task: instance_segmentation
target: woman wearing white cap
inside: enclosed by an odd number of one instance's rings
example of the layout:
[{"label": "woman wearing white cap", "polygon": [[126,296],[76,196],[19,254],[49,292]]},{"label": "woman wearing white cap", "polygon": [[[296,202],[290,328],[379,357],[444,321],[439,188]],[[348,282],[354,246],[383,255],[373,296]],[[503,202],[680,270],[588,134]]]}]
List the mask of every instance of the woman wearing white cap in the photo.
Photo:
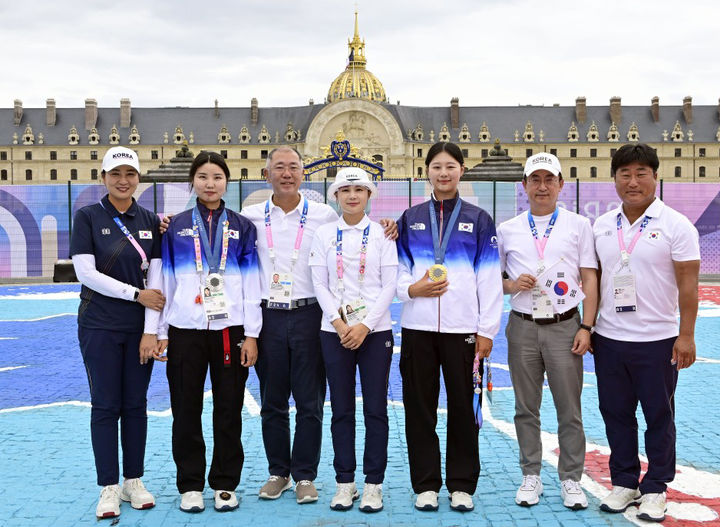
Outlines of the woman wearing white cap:
[{"label": "woman wearing white cap", "polygon": [[[152,352],[156,345],[155,336],[143,335],[145,307],[155,310],[162,310],[165,300],[159,289],[146,289],[146,278],[149,267],[160,265],[160,251],[159,220],[155,214],[139,206],[133,197],[139,183],[139,164],[137,154],[128,148],[114,147],[108,150],[102,161],[102,181],[108,192],[99,202],[79,209],[74,218],[70,247],[70,252],[77,277],[82,284],[78,317],[78,338],[91,392],[91,435],[97,474],[97,482],[102,488],[95,514],[101,519],[120,515],[120,500],[129,501],[134,509],[144,509],[154,507],[154,498],[144,487],[142,482],[147,426],[147,392],[152,370]],[[124,486],[119,487],[118,446],[118,419],[120,423],[123,456]]]},{"label": "woman wearing white cap", "polygon": [[382,509],[382,484],[387,463],[388,426],[387,409],[387,384],[393,349],[393,340],[389,307],[395,294],[398,261],[395,243],[385,237],[381,225],[370,220],[365,213],[369,199],[378,191],[364,170],[352,167],[340,170],[328,191],[328,198],[337,201],[342,214],[338,221],[321,226],[315,233],[309,262],[311,267],[316,296],[322,308],[321,344],[330,390],[332,413],[331,429],[333,442],[337,489],[330,506],[336,510],[348,510],[359,496],[354,479],[355,467],[355,374],[359,368],[363,400],[363,410],[366,429],[363,463],[365,482],[360,510],[366,512],[376,512]]}]

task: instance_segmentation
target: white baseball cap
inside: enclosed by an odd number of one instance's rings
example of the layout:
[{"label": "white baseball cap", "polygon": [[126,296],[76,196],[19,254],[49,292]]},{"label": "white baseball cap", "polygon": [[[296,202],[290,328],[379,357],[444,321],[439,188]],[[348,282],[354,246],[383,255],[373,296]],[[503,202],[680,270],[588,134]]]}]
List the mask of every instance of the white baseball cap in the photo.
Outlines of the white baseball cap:
[{"label": "white baseball cap", "polygon": [[525,164],[523,176],[527,177],[533,174],[535,171],[543,169],[548,171],[558,177],[561,173],[561,166],[559,160],[555,155],[543,152],[534,155],[528,158]]},{"label": "white baseball cap", "polygon": [[102,171],[107,172],[119,166],[126,165],[133,167],[140,174],[140,169],[138,157],[136,152],[128,148],[120,146],[116,146],[109,149],[103,157],[102,166]]},{"label": "white baseball cap", "polygon": [[335,195],[338,190],[343,187],[355,185],[367,188],[371,198],[377,190],[376,186],[371,182],[367,172],[357,167],[347,167],[338,171],[335,180],[328,189],[328,198],[333,201],[337,201]]}]

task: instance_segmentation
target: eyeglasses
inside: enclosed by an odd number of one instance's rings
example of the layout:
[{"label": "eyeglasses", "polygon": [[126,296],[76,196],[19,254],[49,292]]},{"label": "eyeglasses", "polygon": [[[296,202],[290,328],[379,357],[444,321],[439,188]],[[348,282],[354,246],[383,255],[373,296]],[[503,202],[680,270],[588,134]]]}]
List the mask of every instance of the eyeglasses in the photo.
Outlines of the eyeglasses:
[{"label": "eyeglasses", "polygon": [[289,165],[285,165],[279,164],[280,165],[270,166],[270,172],[274,175],[281,175],[287,170],[292,174],[297,174],[303,172],[303,167],[299,165],[293,164]]}]

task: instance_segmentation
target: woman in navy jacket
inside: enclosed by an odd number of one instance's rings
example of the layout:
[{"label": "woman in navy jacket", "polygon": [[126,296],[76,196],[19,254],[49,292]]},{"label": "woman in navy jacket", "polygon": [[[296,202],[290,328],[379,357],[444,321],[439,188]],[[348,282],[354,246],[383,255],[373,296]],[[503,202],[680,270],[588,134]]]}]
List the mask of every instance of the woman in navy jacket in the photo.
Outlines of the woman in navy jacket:
[{"label": "woman in navy jacket", "polygon": [[[128,148],[114,147],[108,150],[102,162],[102,180],[108,192],[98,203],[81,208],[74,217],[70,251],[76,274],[82,285],[78,319],[78,337],[91,391],[91,434],[97,474],[97,482],[102,488],[95,514],[102,519],[120,515],[120,500],[129,501],[135,509],[151,508],[155,504],[153,496],[144,488],[142,481],[147,425],[147,392],[152,370],[152,355],[156,342],[153,336],[143,336],[144,309],[161,310],[165,299],[159,290],[145,288],[145,278],[149,267],[157,267],[160,263],[159,221],[156,215],[138,205],[132,196],[139,184],[139,164],[137,154]],[[120,423],[123,457],[124,486],[119,487],[118,446],[118,419]]]}]

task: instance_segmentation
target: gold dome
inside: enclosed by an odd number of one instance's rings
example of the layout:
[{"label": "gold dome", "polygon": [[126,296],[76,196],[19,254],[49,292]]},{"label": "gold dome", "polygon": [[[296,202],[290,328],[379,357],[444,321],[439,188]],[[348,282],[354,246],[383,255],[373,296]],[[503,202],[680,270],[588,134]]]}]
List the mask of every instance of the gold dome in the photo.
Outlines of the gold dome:
[{"label": "gold dome", "polygon": [[381,102],[387,102],[387,97],[383,85],[376,76],[366,69],[365,42],[359,38],[358,23],[358,15],[355,11],[355,26],[353,39],[348,41],[349,54],[347,67],[331,84],[327,98],[328,103],[349,98],[357,98]]}]

